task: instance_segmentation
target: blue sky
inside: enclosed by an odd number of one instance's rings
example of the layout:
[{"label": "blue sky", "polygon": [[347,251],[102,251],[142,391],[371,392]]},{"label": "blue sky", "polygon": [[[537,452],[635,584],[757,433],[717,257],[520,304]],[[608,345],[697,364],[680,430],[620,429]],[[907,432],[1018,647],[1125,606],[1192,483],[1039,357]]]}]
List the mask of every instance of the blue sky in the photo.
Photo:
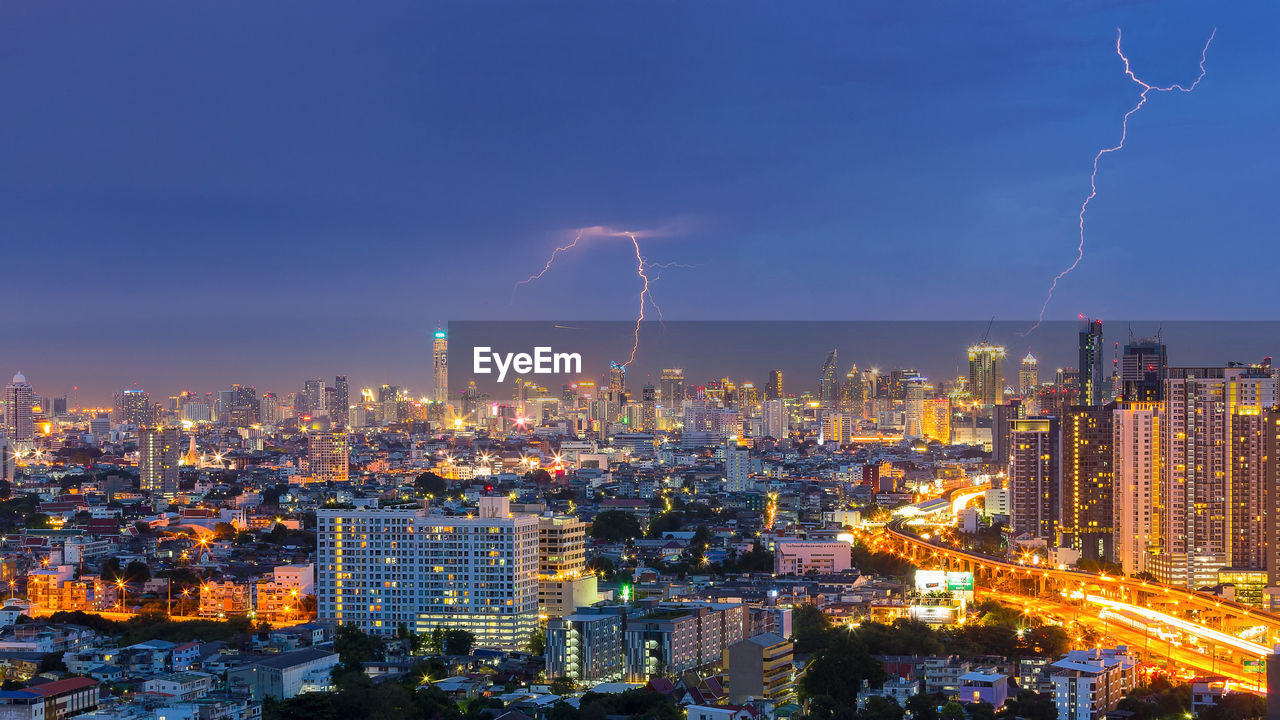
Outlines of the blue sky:
[{"label": "blue sky", "polygon": [[652,288],[669,319],[954,319],[1035,317],[1050,277],[1074,258],[1076,216],[1094,152],[1118,139],[1121,117],[1138,97],[1113,50],[1117,26],[1138,76],[1156,85],[1192,80],[1207,33],[1218,27],[1203,84],[1191,95],[1156,95],[1132,121],[1127,149],[1103,160],[1083,265],[1061,285],[1048,317],[1267,318],[1277,255],[1275,205],[1280,99],[1272,90],[1280,49],[1270,39],[1280,10],[1270,3],[1097,3],[577,2],[179,3],[9,3],[0,12],[0,228],[10,249],[4,319],[8,363],[49,394],[78,383],[99,395],[135,382],[161,393],[244,382],[288,392],[305,377],[346,372],[356,382],[427,386],[428,328],[451,319],[623,319],[633,314],[638,291],[629,244],[602,239],[585,243],[537,283],[511,292],[577,226],[670,229],[643,241],[648,258],[698,266],[666,270]]}]

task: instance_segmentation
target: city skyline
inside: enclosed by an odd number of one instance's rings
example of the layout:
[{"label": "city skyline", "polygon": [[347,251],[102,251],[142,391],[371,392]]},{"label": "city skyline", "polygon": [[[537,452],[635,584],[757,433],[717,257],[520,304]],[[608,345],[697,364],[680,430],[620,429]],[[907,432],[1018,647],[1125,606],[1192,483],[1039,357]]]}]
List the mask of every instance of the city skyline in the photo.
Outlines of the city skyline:
[{"label": "city skyline", "polygon": [[[28,266],[52,271],[23,273],[11,287],[4,329],[25,339],[8,352],[13,371],[46,366],[55,385],[179,387],[158,365],[180,366],[214,388],[248,353],[265,372],[260,385],[339,372],[429,386],[415,376],[438,322],[563,317],[570,292],[593,300],[575,305],[572,317],[600,320],[633,318],[638,292],[630,243],[591,239],[537,282],[512,290],[580,227],[600,225],[640,232],[648,262],[681,264],[656,273],[652,292],[669,319],[814,318],[1034,318],[1048,280],[1074,257],[1074,223],[1094,152],[1116,141],[1117,123],[1137,97],[1113,49],[1118,26],[1139,76],[1161,85],[1193,77],[1206,34],[1218,27],[1206,77],[1194,93],[1156,96],[1133,122],[1129,147],[1105,159],[1091,216],[1089,255],[1057,292],[1048,317],[1266,318],[1270,311],[1247,300],[1276,251],[1258,243],[1243,267],[1227,254],[1195,252],[1211,237],[1256,237],[1274,225],[1265,196],[1275,174],[1262,160],[1274,146],[1274,98],[1254,91],[1277,51],[1251,31],[1279,11],[1260,4],[1213,8],[1162,5],[932,9],[927,23],[907,9],[793,9],[683,7],[679,33],[658,15],[592,4],[540,9],[387,3],[353,12],[329,3],[299,24],[298,4],[253,8],[259,22],[246,26],[229,13],[200,8],[176,18],[157,2],[86,10],[75,23],[48,6],[16,10],[0,32],[14,62],[0,64],[0,85],[12,99],[2,207]],[[1132,269],[1158,277],[1180,272],[1189,251],[1202,271],[1231,273],[1227,289],[1152,293]],[[121,282],[103,284],[103,267],[121,270]],[[65,121],[88,111],[96,118],[85,128]],[[88,346],[96,362],[70,365]]]}]

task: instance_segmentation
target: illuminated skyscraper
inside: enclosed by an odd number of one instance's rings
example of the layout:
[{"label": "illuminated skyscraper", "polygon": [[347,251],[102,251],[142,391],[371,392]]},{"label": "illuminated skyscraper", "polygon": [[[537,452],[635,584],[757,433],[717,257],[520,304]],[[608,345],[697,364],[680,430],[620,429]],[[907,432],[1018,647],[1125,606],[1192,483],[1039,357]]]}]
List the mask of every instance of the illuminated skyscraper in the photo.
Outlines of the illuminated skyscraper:
[{"label": "illuminated skyscraper", "polygon": [[1079,404],[1087,406],[1100,406],[1108,400],[1105,382],[1106,375],[1104,358],[1105,346],[1101,321],[1096,319],[1091,320],[1085,319],[1086,327],[1079,334]]},{"label": "illuminated skyscraper", "polygon": [[1167,367],[1167,350],[1160,337],[1155,338],[1131,339],[1124,347],[1120,362],[1121,398],[1127,401],[1142,402],[1157,402],[1163,399],[1163,384]]},{"label": "illuminated skyscraper", "polygon": [[1061,420],[1063,456],[1061,486],[1060,533],[1059,545],[1079,550],[1083,559],[1110,561],[1113,556],[1113,502],[1114,492],[1112,407],[1077,406],[1070,409]]},{"label": "illuminated skyscraper", "polygon": [[139,427],[146,426],[152,424],[152,410],[148,393],[144,391],[135,389],[125,389],[116,396],[116,423]]},{"label": "illuminated skyscraper", "polygon": [[1011,505],[1011,527],[1014,537],[1024,533],[1053,542],[1059,519],[1060,453],[1059,420],[1050,416],[1010,420],[1010,459],[1008,477]]},{"label": "illuminated skyscraper", "polygon": [[822,366],[819,381],[819,400],[822,408],[832,409],[837,407],[839,395],[840,379],[838,368],[837,349],[832,349],[827,356]]},{"label": "illuminated skyscraper", "polygon": [[1114,559],[1128,576],[1150,571],[1148,560],[1159,547],[1158,498],[1160,475],[1162,409],[1159,403],[1145,402],[1121,402],[1114,411],[1113,418],[1114,554]]},{"label": "illuminated skyscraper", "polygon": [[12,441],[20,441],[31,440],[34,436],[33,411],[35,400],[33,388],[27,383],[24,374],[17,372],[5,389],[4,406],[4,434]]},{"label": "illuminated skyscraper", "polygon": [[657,430],[657,392],[654,386],[650,383],[646,383],[643,387],[641,395],[641,403],[642,407],[641,416],[641,426],[639,429],[646,432],[653,432]]},{"label": "illuminated skyscraper", "polygon": [[261,422],[265,425],[278,425],[282,423],[285,418],[280,398],[274,393],[267,392],[263,393],[259,401],[259,415]]},{"label": "illuminated skyscraper", "polygon": [[349,472],[349,445],[347,433],[343,431],[310,431],[308,435],[308,463],[310,475],[313,480],[320,482],[344,482],[348,480]]},{"label": "illuminated skyscraper", "polygon": [[841,385],[839,407],[843,411],[849,413],[855,417],[863,417],[864,405],[866,398],[866,384],[855,363],[846,375]]},{"label": "illuminated skyscraper", "polygon": [[1190,589],[1216,584],[1218,571],[1225,567],[1257,569],[1264,567],[1264,535],[1263,410],[1276,404],[1276,382],[1269,374],[1244,367],[1210,368],[1169,368],[1164,387],[1164,421],[1161,427],[1160,533],[1161,553],[1153,560],[1153,572],[1161,581]]},{"label": "illuminated skyscraper", "polygon": [[925,400],[922,418],[923,425],[922,432],[926,438],[946,444],[951,442],[951,426],[950,422],[951,406],[950,400],[944,396]]},{"label": "illuminated skyscraper", "polygon": [[166,427],[162,428],[145,428],[140,431],[138,440],[140,489],[146,492],[172,494],[178,492],[179,480],[180,435],[177,428]]},{"label": "illuminated skyscraper", "polygon": [[321,378],[306,380],[300,402],[301,406],[299,414],[309,415],[313,417],[318,417],[323,415],[326,409],[324,403],[325,394],[324,390],[325,386]]},{"label": "illuminated skyscraper", "polygon": [[1026,356],[1022,359],[1019,377],[1019,396],[1025,399],[1031,397],[1036,387],[1039,383],[1038,370],[1038,361],[1029,351]]},{"label": "illuminated skyscraper", "polygon": [[783,379],[783,373],[781,369],[770,370],[768,380],[765,387],[765,400],[782,398],[784,396]]},{"label": "illuminated skyscraper", "polygon": [[761,401],[760,394],[752,382],[744,382],[738,389],[736,400],[736,404],[739,410],[740,416],[744,419],[758,418],[761,409],[760,405]]},{"label": "illuminated skyscraper", "polygon": [[763,407],[763,429],[765,436],[777,439],[785,438],[789,433],[789,418],[785,398],[776,398],[765,401]]},{"label": "illuminated skyscraper", "polygon": [[328,414],[333,424],[339,427],[346,427],[349,423],[349,410],[350,406],[348,381],[345,375],[335,376],[334,392]]},{"label": "illuminated skyscraper", "polygon": [[438,327],[433,336],[433,400],[438,403],[448,403],[448,346],[447,333]]},{"label": "illuminated skyscraper", "polygon": [[668,368],[662,370],[659,385],[659,399],[664,408],[674,408],[677,412],[684,397],[684,376],[682,368]]},{"label": "illuminated skyscraper", "polygon": [[917,376],[907,379],[904,384],[905,400],[905,417],[904,436],[911,438],[919,438],[924,436],[924,406],[926,399],[933,393],[933,386],[928,383],[926,378]]},{"label": "illuminated skyscraper", "polygon": [[984,342],[968,347],[969,373],[968,377],[970,393],[974,400],[982,405],[995,405],[1003,402],[1003,385],[1002,364],[1006,348]]}]

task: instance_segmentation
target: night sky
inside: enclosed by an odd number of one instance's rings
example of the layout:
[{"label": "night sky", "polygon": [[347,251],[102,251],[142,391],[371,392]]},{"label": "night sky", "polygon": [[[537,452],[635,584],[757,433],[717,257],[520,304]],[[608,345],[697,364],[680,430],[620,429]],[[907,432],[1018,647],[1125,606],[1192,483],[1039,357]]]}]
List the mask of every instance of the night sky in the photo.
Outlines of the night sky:
[{"label": "night sky", "polygon": [[283,393],[300,388],[303,378],[348,373],[354,386],[392,382],[427,391],[434,324],[465,319],[624,319],[633,315],[639,288],[630,243],[602,237],[586,241],[541,280],[512,292],[577,227],[596,225],[641,230],[648,259],[697,266],[666,269],[652,288],[668,319],[1016,319],[1036,316],[1049,279],[1075,257],[1076,216],[1095,151],[1118,140],[1121,117],[1139,95],[1113,50],[1117,26],[1138,76],[1156,85],[1193,80],[1204,40],[1217,27],[1204,81],[1193,94],[1156,95],[1131,122],[1127,149],[1103,160],[1084,262],[1060,287],[1049,318],[1261,319],[1273,317],[1276,209],[1280,47],[1273,41],[1280,10],[1274,3],[1050,3],[626,2],[153,2],[0,5],[0,230],[6,240],[2,372],[23,371],[41,394],[60,394],[78,383],[82,402],[97,401],[134,382],[158,395],[244,383]]}]

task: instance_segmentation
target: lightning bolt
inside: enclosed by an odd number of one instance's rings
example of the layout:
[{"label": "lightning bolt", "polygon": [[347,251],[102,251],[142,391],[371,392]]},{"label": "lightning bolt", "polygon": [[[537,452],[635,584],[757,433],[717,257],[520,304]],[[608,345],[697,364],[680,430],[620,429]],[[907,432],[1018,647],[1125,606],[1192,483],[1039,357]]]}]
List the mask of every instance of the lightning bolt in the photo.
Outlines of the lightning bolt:
[{"label": "lightning bolt", "polygon": [[628,360],[621,365],[625,367],[634,362],[639,349],[641,327],[646,315],[646,306],[652,306],[661,320],[663,312],[651,293],[650,285],[657,277],[650,277],[649,272],[651,267],[659,270],[677,267],[686,268],[697,267],[673,262],[650,264],[643,255],[639,238],[640,233],[633,231],[621,231],[597,226],[577,230],[572,242],[554,249],[542,270],[516,283],[512,290],[512,298],[518,288],[540,279],[552,268],[559,255],[578,246],[579,242],[589,237],[625,238],[632,244],[636,260],[636,274],[641,282],[641,291],[639,297],[639,305],[633,332],[633,345]]},{"label": "lightning bolt", "polygon": [[1090,192],[1082,202],[1079,213],[1079,239],[1076,258],[1068,267],[1056,275],[1052,281],[1036,322],[1022,336],[1028,335],[1042,324],[1047,308],[1060,281],[1080,264],[1084,256],[1085,230],[1085,217],[1090,203],[1098,193],[1096,182],[1100,161],[1105,155],[1123,150],[1127,137],[1128,123],[1131,117],[1145,105],[1151,92],[1163,93],[1175,91],[1191,93],[1205,77],[1207,52],[1216,34],[1215,27],[1202,48],[1199,65],[1199,74],[1189,86],[1175,84],[1163,87],[1152,85],[1138,78],[1131,68],[1130,60],[1123,52],[1121,42],[1122,37],[1121,30],[1117,29],[1116,52],[1124,64],[1124,73],[1142,89],[1137,102],[1123,117],[1121,138],[1116,145],[1099,149],[1093,160],[1090,181]]}]

